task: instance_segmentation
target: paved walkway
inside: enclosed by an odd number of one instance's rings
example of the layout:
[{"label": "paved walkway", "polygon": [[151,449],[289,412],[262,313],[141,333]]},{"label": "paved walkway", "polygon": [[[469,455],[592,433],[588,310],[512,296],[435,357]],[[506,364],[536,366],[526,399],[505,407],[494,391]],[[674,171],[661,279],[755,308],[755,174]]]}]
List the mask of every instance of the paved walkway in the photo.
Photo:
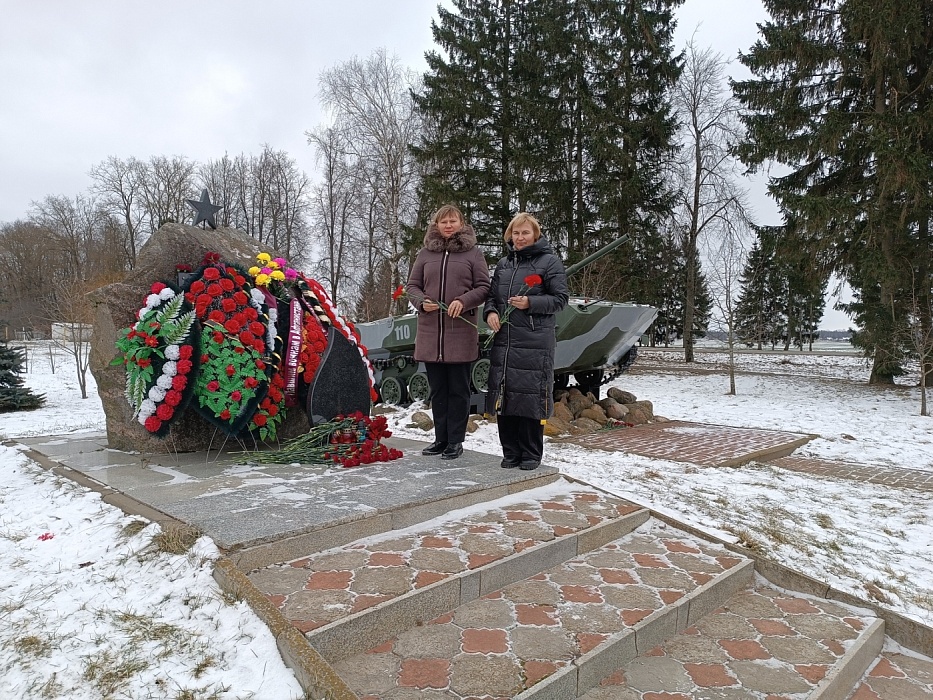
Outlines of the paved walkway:
[{"label": "paved walkway", "polygon": [[566,442],[589,448],[628,453],[652,458],[691,463],[702,466],[721,467],[738,466],[755,462],[766,463],[782,469],[818,476],[850,480],[925,491],[933,491],[933,472],[906,468],[862,465],[844,461],[793,455],[792,452],[817,436],[788,432],[672,421],[621,429],[607,430],[592,434],[560,439]]}]

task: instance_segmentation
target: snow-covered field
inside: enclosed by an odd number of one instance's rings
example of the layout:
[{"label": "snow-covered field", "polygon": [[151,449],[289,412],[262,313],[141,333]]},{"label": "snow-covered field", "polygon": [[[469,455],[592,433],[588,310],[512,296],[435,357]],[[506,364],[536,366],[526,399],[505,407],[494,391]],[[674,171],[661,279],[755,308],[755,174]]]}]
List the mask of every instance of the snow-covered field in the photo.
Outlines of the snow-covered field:
[{"label": "snow-covered field", "polygon": [[[298,684],[277,655],[271,635],[244,604],[225,599],[210,576],[210,561],[218,552],[205,537],[186,555],[165,554],[156,548],[158,525],[142,523],[101,502],[98,496],[42,470],[13,447],[0,445],[0,559],[6,563],[0,570],[0,697],[70,699],[113,697],[205,700],[211,698],[291,699],[303,696]],[[569,474],[715,534],[751,546],[778,561],[864,598],[872,598],[924,624],[933,625],[933,503],[929,493],[847,481],[814,478],[765,466],[715,469],[550,443],[544,459]],[[728,396],[723,354],[703,351],[688,368],[677,351],[644,350],[635,369],[614,383],[653,403],[657,414],[673,419],[814,433],[821,436],[796,452],[868,465],[905,467],[933,471],[933,419],[919,416],[920,399],[914,376],[903,377],[900,386],[883,390],[865,385],[869,370],[860,359],[839,353],[739,354],[736,396]],[[59,355],[52,375],[46,346],[33,346],[27,385],[48,396],[48,405],[38,411],[0,415],[0,439],[104,429],[104,417],[90,376],[91,398],[81,401],[72,364]],[[467,438],[466,448],[498,454],[495,426],[485,424]],[[428,435],[407,427],[414,406],[389,416],[396,436],[426,439]]]}]

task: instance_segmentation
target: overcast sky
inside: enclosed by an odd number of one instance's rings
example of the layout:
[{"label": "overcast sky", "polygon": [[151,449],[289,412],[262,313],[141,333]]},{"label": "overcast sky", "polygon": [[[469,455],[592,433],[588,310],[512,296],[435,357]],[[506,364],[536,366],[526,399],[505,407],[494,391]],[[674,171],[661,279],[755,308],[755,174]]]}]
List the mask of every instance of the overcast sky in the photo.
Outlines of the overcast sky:
[{"label": "overcast sky", "polygon": [[[323,69],[383,46],[413,70],[425,70],[424,52],[433,47],[430,26],[438,0],[268,0],[224,0],[133,2],[110,0],[0,0],[0,222],[25,217],[32,202],[50,194],[77,195],[89,187],[88,169],[110,156],[147,158],[153,155],[184,155],[199,162],[229,154],[258,153],[264,143],[287,152],[313,177],[314,163],[304,132],[324,121],[317,102],[318,76]],[[678,43],[682,46],[696,30],[697,45],[711,46],[730,59],[750,47],[767,16],[759,0],[687,0],[679,12]],[[751,197],[759,220],[768,225],[781,223],[760,182],[751,184]],[[744,75],[737,61],[733,73]]]}]

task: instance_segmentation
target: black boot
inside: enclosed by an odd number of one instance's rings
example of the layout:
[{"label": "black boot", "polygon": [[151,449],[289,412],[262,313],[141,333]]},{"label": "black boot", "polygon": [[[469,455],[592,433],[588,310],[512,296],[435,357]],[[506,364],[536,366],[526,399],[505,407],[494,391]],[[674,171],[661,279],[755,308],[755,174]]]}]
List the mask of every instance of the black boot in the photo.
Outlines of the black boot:
[{"label": "black boot", "polygon": [[500,467],[507,469],[516,468],[520,466],[520,462],[516,461],[512,461],[507,459],[503,459],[500,463]]},{"label": "black boot", "polygon": [[434,456],[442,454],[447,448],[449,444],[445,441],[437,440],[426,448],[422,450],[422,454],[428,456]]},{"label": "black boot", "polygon": [[540,465],[540,461],[522,461],[520,464],[520,470],[528,471],[537,469]]},{"label": "black boot", "polygon": [[441,455],[441,459],[446,460],[451,460],[460,457],[463,453],[462,443],[449,443],[443,451]]}]

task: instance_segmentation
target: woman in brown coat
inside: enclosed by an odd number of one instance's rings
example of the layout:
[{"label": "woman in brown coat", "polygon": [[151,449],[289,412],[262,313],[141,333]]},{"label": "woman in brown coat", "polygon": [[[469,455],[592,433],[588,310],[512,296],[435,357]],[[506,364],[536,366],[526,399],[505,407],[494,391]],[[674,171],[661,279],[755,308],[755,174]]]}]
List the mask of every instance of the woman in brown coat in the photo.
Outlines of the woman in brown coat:
[{"label": "woman in brown coat", "polygon": [[406,290],[418,313],[414,359],[425,363],[430,389],[430,398],[435,426],[435,442],[422,452],[427,455],[441,455],[441,459],[457,459],[462,453],[462,443],[465,437],[470,404],[470,365],[478,356],[478,309],[485,301],[490,285],[488,266],[476,240],[472,227],[467,224],[458,208],[452,205],[444,205],[434,216],[424,238],[424,244],[411,271]]}]

